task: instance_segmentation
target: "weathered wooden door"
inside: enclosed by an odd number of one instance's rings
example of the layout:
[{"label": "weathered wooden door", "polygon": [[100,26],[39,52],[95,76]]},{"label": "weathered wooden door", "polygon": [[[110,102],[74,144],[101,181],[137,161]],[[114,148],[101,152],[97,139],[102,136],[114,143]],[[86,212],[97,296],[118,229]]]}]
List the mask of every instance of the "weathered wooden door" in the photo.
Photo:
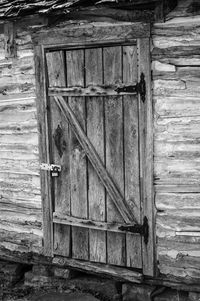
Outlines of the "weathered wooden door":
[{"label": "weathered wooden door", "polygon": [[[143,224],[144,215],[148,218],[148,214],[143,212],[143,191],[144,137],[145,94],[148,98],[145,86],[141,87],[141,79],[149,80],[149,74],[145,75],[145,70],[149,70],[148,62],[140,61],[148,53],[149,45],[149,39],[134,39],[124,42],[110,42],[108,37],[106,43],[91,43],[87,45],[47,47],[44,54],[46,72],[48,141],[49,145],[49,163],[61,166],[58,178],[51,173],[51,187],[52,203],[50,207],[52,215],[52,235],[53,255],[56,255],[88,261],[132,268],[143,269],[143,245],[150,243],[146,236],[145,240],[143,230],[137,231],[137,227]],[[142,233],[131,233],[136,231]],[[148,232],[148,227],[144,230]]]}]

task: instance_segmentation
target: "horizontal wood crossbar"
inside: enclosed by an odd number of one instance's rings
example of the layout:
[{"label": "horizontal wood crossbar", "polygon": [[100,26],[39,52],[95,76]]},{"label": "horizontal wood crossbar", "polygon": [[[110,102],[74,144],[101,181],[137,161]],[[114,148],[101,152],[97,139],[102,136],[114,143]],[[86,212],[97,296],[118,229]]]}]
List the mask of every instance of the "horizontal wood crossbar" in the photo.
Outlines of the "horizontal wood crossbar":
[{"label": "horizontal wood crossbar", "polygon": [[107,190],[107,191],[118,210],[121,215],[126,223],[136,222],[135,218],[133,215],[131,210],[114,183],[93,146],[86,135],[76,118],[76,117],[68,104],[61,95],[56,97],[54,97],[55,101],[63,114],[66,118],[75,134],[78,140],[98,175],[100,180]]},{"label": "horizontal wood crossbar", "polygon": [[[53,215],[53,222],[56,223],[61,224],[74,226],[86,228],[99,230],[103,231],[107,231],[114,232],[124,233],[124,231],[120,231],[119,228],[121,226],[128,225],[126,224],[118,223],[114,223],[102,222],[84,219],[74,217],[65,215],[64,217],[62,214],[55,212]],[[134,224],[130,224],[130,226],[132,225]]]},{"label": "horizontal wood crossbar", "polygon": [[[50,27],[43,28],[39,31],[32,34],[33,43],[37,45],[42,45],[49,49],[60,46],[68,46],[82,45],[84,46],[94,44],[105,45],[108,41],[108,35],[109,37],[109,43],[121,43],[135,41],[135,39],[140,38],[150,37],[150,23],[147,19],[147,23],[141,22],[135,22],[130,24],[129,22],[117,22],[109,24],[106,22],[102,24],[94,23],[88,24],[81,26],[79,24],[72,27],[67,23],[60,26],[54,28]],[[83,31],[84,33],[84,39],[83,36]]]},{"label": "horizontal wood crossbar", "polygon": [[69,266],[75,269],[77,269],[87,271],[91,273],[103,275],[113,277],[120,279],[120,278],[124,280],[133,282],[138,283],[142,283],[144,278],[143,274],[137,271],[130,270],[125,268],[114,266],[104,264],[94,263],[86,261],[82,261],[78,260],[70,259],[58,256],[53,257],[53,264],[65,267]]},{"label": "horizontal wood crossbar", "polygon": [[107,41],[101,41],[95,42],[97,43],[92,42],[89,44],[80,45],[80,43],[75,45],[74,44],[70,45],[71,44],[59,45],[51,45],[45,46],[44,44],[44,48],[46,53],[54,51],[63,50],[69,51],[74,50],[83,49],[84,46],[84,49],[92,49],[102,47],[112,47],[121,46],[122,42],[123,44],[123,46],[133,46],[133,45],[137,46],[137,39],[133,39],[130,41],[123,41],[118,42],[109,40],[109,42]]},{"label": "horizontal wood crossbar", "polygon": [[162,185],[154,185],[155,192],[163,192],[170,193],[168,192],[174,193],[178,192],[183,193],[200,193],[200,186],[196,184],[192,185],[179,184],[171,185],[164,185],[160,184]]},{"label": "horizontal wood crossbar", "polygon": [[[107,96],[111,95],[115,96],[122,95],[127,95],[129,94],[134,95],[138,93],[136,92],[119,92],[115,91],[116,89],[125,87],[124,86],[124,85],[107,86],[105,85],[91,85],[86,88],[80,87],[76,86],[78,87],[61,88],[57,87],[49,88],[48,91],[48,95],[51,96],[59,96],[57,95],[64,96]],[[133,86],[137,84],[135,83],[134,83]]]}]

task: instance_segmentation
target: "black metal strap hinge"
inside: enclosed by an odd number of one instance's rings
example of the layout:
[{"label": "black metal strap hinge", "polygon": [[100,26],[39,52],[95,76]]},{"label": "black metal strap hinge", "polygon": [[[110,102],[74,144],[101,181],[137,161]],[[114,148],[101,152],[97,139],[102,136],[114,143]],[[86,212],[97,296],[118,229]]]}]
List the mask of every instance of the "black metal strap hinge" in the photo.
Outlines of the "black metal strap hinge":
[{"label": "black metal strap hinge", "polygon": [[143,220],[143,224],[142,225],[138,224],[130,225],[124,226],[124,225],[119,227],[118,229],[122,231],[127,231],[132,233],[136,233],[142,235],[144,237],[144,241],[146,245],[148,242],[149,233],[149,229],[148,220],[146,216],[145,216]]},{"label": "black metal strap hinge", "polygon": [[146,86],[145,77],[144,73],[141,73],[140,80],[140,82],[135,85],[131,85],[127,86],[119,87],[115,90],[117,93],[135,93],[140,94],[141,98],[142,101],[145,102],[146,92]]}]

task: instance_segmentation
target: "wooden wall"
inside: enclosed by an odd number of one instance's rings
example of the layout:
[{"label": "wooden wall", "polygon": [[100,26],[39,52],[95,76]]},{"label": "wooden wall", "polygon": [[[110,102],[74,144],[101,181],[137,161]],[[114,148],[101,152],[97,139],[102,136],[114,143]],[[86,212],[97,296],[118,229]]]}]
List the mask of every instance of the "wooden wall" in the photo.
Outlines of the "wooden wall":
[{"label": "wooden wall", "polygon": [[[191,282],[200,279],[200,253],[199,249],[200,235],[200,111],[200,17],[184,17],[183,9],[178,19],[175,11],[170,15],[174,17],[165,23],[154,25],[152,31],[153,35],[152,44],[153,94],[154,118],[154,172],[156,219],[156,233],[158,268],[163,275],[181,277]],[[39,172],[38,141],[35,99],[35,82],[32,44],[30,35],[24,30],[17,30],[17,58],[5,59],[3,33],[0,36],[0,175],[0,255],[6,250],[12,250],[41,252],[42,240],[41,207]]]},{"label": "wooden wall", "polygon": [[42,238],[41,209],[38,144],[35,98],[35,82],[33,53],[33,49],[30,34],[23,30],[17,30],[16,42],[17,46],[17,58],[5,58],[4,43],[4,33],[0,34],[0,257],[6,250],[25,252],[41,252]]},{"label": "wooden wall", "polygon": [[[188,281],[194,281],[200,278],[200,250],[199,246],[200,240],[200,16],[190,17],[184,18],[183,10],[178,19],[174,11],[172,15],[174,17],[164,24],[155,24],[153,28],[153,49],[152,53],[154,120],[154,180],[156,193],[155,198],[155,205],[157,210],[156,219],[157,251],[158,264],[161,274],[183,277]],[[181,8],[179,3],[179,13]]]}]

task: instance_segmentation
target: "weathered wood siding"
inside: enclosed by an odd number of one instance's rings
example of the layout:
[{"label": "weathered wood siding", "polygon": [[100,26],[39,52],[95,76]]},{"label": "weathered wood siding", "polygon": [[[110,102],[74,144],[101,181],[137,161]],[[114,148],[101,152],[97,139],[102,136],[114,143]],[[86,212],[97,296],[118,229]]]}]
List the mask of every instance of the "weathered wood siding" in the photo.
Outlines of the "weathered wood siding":
[{"label": "weathered wood siding", "polygon": [[200,278],[200,251],[199,247],[200,239],[200,122],[200,17],[193,18],[189,17],[184,18],[184,11],[182,8],[181,18],[177,18],[174,11],[172,15],[174,18],[164,24],[155,24],[153,30],[153,50],[152,54],[153,84],[154,119],[154,180],[156,193],[155,198],[155,205],[157,210],[156,219],[157,248],[158,266],[162,274],[184,277],[188,280]]},{"label": "weathered wood siding", "polygon": [[39,166],[38,141],[37,125],[35,99],[35,74],[34,67],[33,48],[30,35],[28,32],[18,29],[16,38],[17,50],[17,58],[5,58],[4,43],[4,33],[0,34],[0,255],[6,250],[25,252],[41,252],[42,238],[41,203],[40,189]]},{"label": "weathered wood siding", "polygon": [[[200,279],[200,253],[199,249],[200,235],[200,130],[200,17],[184,17],[184,9],[180,14],[175,11],[170,15],[175,18],[163,24],[153,24],[152,52],[153,88],[154,123],[154,171],[156,222],[156,235],[158,267],[161,273],[165,275],[182,277],[191,282]],[[42,239],[41,204],[39,173],[38,141],[35,98],[35,82],[33,56],[33,48],[30,35],[23,30],[17,29],[17,58],[5,59],[3,33],[0,37],[0,161],[0,256],[4,249],[12,250],[41,252]],[[179,18],[175,17],[179,14]]]}]

